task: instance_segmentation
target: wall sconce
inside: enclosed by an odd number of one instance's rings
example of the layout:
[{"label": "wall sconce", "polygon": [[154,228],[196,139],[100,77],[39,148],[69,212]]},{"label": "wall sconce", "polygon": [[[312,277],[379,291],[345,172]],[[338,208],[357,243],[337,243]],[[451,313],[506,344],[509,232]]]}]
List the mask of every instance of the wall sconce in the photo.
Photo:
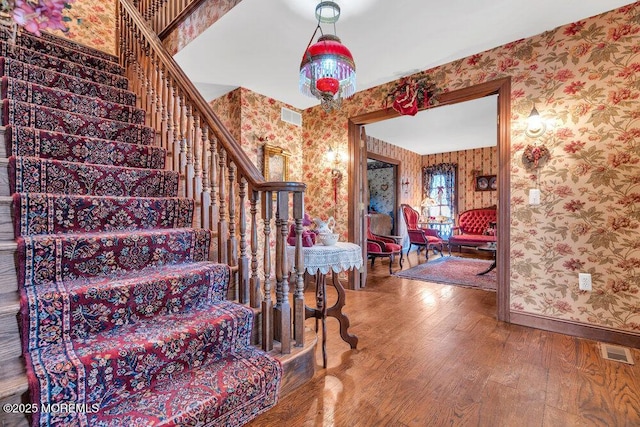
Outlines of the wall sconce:
[{"label": "wall sconce", "polygon": [[401,180],[401,185],[403,190],[405,194],[408,194],[408,189],[410,182],[408,179],[409,178],[403,178],[403,180]]},{"label": "wall sconce", "polygon": [[338,167],[342,161],[342,155],[338,150],[334,150],[331,146],[326,155],[328,160],[332,166],[331,174],[333,179],[338,180],[342,178],[342,172]]},{"label": "wall sconce", "polygon": [[537,138],[543,135],[546,130],[546,126],[541,117],[534,104],[530,114],[527,120],[527,128],[524,133],[529,137],[533,138]]}]

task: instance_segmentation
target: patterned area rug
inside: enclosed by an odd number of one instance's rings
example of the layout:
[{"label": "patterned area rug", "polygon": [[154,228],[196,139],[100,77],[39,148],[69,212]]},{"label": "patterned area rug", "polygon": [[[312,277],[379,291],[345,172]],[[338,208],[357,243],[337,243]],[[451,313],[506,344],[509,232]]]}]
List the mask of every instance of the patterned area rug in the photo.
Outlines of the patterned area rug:
[{"label": "patterned area rug", "polygon": [[491,265],[492,261],[450,256],[445,256],[437,259],[432,260],[409,269],[397,272],[395,276],[416,280],[462,286],[495,291],[497,286],[497,277],[495,269],[484,275],[476,275],[485,270]]}]

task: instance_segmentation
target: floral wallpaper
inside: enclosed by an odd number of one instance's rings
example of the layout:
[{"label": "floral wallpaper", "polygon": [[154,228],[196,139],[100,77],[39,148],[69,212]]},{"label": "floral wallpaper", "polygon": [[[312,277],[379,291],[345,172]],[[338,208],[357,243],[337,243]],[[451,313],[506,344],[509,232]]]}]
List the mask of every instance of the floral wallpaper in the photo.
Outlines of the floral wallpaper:
[{"label": "floral wallpaper", "polygon": [[[640,333],[640,117],[640,1],[630,5],[418,73],[428,74],[445,92],[511,76],[511,201],[511,265],[510,294],[511,310],[623,331]],[[344,155],[348,152],[348,118],[380,109],[385,96],[396,85],[397,81],[359,92],[344,103],[340,111],[327,113],[317,106],[303,112],[303,128],[290,129],[279,123],[279,102],[244,90],[240,90],[240,141],[251,157],[259,161],[259,138],[269,134],[293,151],[292,179],[307,183],[306,208],[313,215],[335,216],[341,231],[346,230],[348,199],[348,178],[345,162],[337,165],[344,175],[335,188],[330,178],[331,164],[326,158],[326,147],[334,147]],[[177,31],[176,40],[166,44],[176,50],[237,4],[235,0],[227,0],[207,5]],[[551,152],[550,161],[535,171],[525,169],[521,159],[524,148],[533,143],[544,143]],[[524,131],[526,119],[534,104],[548,125],[546,133],[536,141],[526,137]],[[577,289],[577,272],[590,272],[593,277],[593,292],[583,292]],[[541,189],[541,205],[528,206],[528,189],[536,187]],[[420,188],[412,184],[409,204],[420,199]],[[93,45],[91,36],[78,36],[74,39]],[[92,1],[81,4],[107,7],[110,3]],[[418,159],[416,177],[423,162]]]},{"label": "floral wallpaper", "polygon": [[69,31],[65,33],[60,31],[52,31],[52,34],[70,39],[74,41],[103,51],[116,56],[115,11],[115,0],[77,0],[71,4],[71,9],[66,10],[64,15],[72,19],[68,24]]},{"label": "floral wallpaper", "polygon": [[[414,152],[373,137],[367,135],[367,152],[373,153],[400,161],[400,176],[401,182],[408,179],[409,185],[404,189],[402,189],[398,202],[399,205],[405,203],[413,206],[418,204],[422,200],[421,179],[421,156]],[[344,231],[346,233],[346,227]]]},{"label": "floral wallpaper", "polygon": [[[450,91],[507,76],[511,77],[512,130],[511,189],[511,310],[631,332],[640,332],[640,87],[640,1],[613,11],[467,57],[426,71],[443,90]],[[384,97],[397,81],[356,93],[338,112],[326,113],[318,106],[304,111],[304,179],[308,186],[308,209],[316,209],[325,203],[325,177],[321,168],[315,166],[322,162],[322,145],[329,141],[346,151],[348,142],[347,119],[351,117],[380,109]],[[551,153],[551,160],[536,173],[523,169],[521,155],[526,146],[535,142],[523,134],[526,119],[534,103],[550,127],[538,143],[545,143]],[[593,292],[581,292],[577,286],[577,272],[590,272],[593,277]],[[528,206],[528,189],[537,185],[542,189],[542,203],[538,206]],[[339,212],[346,220],[347,188],[345,183],[339,187]]]},{"label": "floral wallpaper", "polygon": [[393,180],[393,167],[387,167],[385,168],[369,169],[367,175],[369,191],[369,208],[374,210],[377,212],[387,214],[394,218],[395,218],[394,207],[393,201],[396,190]]},{"label": "floral wallpaper", "polygon": [[[264,144],[285,148],[292,154],[289,158],[289,181],[303,182],[302,128],[281,120],[281,107],[287,108],[297,112],[301,112],[287,104],[259,94],[245,88],[239,88],[221,97],[208,102],[235,139],[240,142],[244,150],[260,171],[264,174],[263,162]],[[258,220],[258,237],[259,247],[263,246],[264,238],[262,221]],[[275,236],[273,233],[270,245],[274,251],[275,245]],[[263,258],[259,257],[258,271],[262,270]],[[261,212],[259,206],[257,216],[261,219]],[[248,213],[249,204],[246,208]]]},{"label": "floral wallpaper", "polygon": [[[54,31],[54,34],[71,39],[75,41],[104,51],[111,54],[116,55],[116,37],[115,30],[116,0],[76,0],[65,14],[71,18],[68,32]],[[243,0],[219,0],[217,1],[205,1],[181,24],[163,42],[169,53],[174,54],[214,23],[235,6]]]},{"label": "floral wallpaper", "polygon": [[165,47],[172,55],[176,53],[222,17],[226,13],[243,0],[218,0],[216,1],[206,1],[201,3],[191,15],[163,40]]},{"label": "floral wallpaper", "polygon": [[430,166],[442,163],[454,163],[458,164],[458,213],[471,209],[480,208],[497,205],[498,201],[497,191],[476,191],[475,178],[478,175],[496,175],[498,170],[498,158],[497,147],[486,147],[477,149],[434,154],[423,156],[423,166]]}]

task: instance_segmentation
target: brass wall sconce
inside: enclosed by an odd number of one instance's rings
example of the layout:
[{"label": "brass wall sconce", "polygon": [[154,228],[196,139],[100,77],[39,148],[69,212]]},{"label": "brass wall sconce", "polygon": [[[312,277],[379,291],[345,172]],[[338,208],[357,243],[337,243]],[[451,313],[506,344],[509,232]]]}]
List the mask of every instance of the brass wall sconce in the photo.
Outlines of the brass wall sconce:
[{"label": "brass wall sconce", "polygon": [[409,178],[405,178],[401,180],[401,184],[404,194],[408,194],[408,190],[410,183],[411,182],[407,179]]},{"label": "brass wall sconce", "polygon": [[331,146],[327,154],[327,158],[331,164],[332,168],[331,172],[333,180],[340,180],[342,177],[342,172],[339,168],[339,166],[342,161],[342,155],[338,150],[334,150]]},{"label": "brass wall sconce", "polygon": [[527,128],[524,133],[531,138],[537,138],[543,135],[546,130],[546,126],[541,117],[538,111],[534,105],[529,116],[527,120]]}]

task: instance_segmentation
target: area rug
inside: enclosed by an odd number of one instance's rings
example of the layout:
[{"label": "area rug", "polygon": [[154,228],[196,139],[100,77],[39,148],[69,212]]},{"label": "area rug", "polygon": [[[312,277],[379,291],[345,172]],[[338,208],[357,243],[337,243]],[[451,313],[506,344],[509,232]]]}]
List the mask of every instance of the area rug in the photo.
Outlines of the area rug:
[{"label": "area rug", "polygon": [[465,258],[450,256],[444,256],[430,261],[409,269],[397,272],[395,276],[417,280],[476,288],[487,290],[495,291],[497,284],[497,277],[495,269],[484,275],[476,275],[485,270],[491,265],[492,261],[469,258]]}]

